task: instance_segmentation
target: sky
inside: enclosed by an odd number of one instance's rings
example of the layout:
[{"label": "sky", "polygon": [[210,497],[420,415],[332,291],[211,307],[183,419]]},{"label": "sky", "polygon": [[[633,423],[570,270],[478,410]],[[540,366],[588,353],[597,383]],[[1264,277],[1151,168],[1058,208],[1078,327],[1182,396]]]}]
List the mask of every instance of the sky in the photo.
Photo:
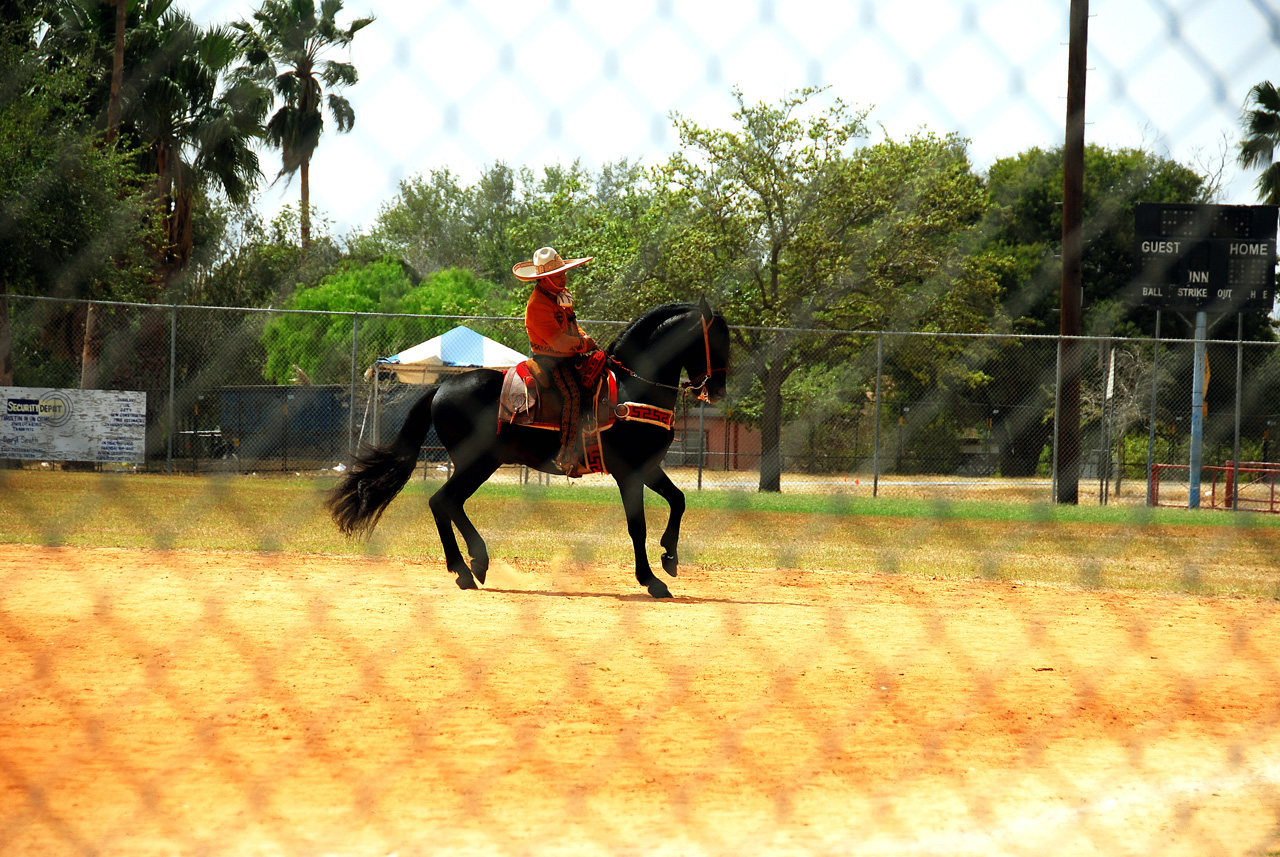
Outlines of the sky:
[{"label": "sky", "polygon": [[[704,126],[732,127],[733,86],[751,103],[774,103],[800,86],[828,86],[824,98],[871,110],[872,139],[902,138],[921,129],[968,138],[977,169],[1033,146],[1060,147],[1064,137],[1069,0],[529,0],[346,0],[339,23],[373,15],[376,21],[358,33],[351,47],[328,56],[355,64],[360,82],[344,91],[357,114],[353,131],[338,135],[330,119],[311,168],[312,202],[337,236],[368,229],[404,179],[446,167],[467,184],[496,161],[536,170],[577,160],[590,170],[625,158],[651,166],[664,161],[678,144],[670,119],[674,111]],[[1255,204],[1256,172],[1242,172],[1234,162],[1242,106],[1254,83],[1280,80],[1280,9],[1270,0],[1094,0],[1090,4],[1085,141],[1112,147],[1142,147],[1210,173],[1222,170],[1222,204]],[[252,15],[257,0],[177,0],[199,24],[223,24]],[[279,181],[264,191],[260,206],[267,217],[298,198],[297,180]],[[279,169],[278,152],[260,156],[269,181]]]}]

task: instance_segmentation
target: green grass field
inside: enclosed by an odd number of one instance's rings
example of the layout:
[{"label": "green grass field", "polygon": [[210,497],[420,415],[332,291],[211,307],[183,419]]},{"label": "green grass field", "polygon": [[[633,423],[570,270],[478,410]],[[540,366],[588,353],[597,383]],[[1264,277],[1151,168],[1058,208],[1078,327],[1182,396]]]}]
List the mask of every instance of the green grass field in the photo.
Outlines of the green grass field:
[{"label": "green grass field", "polygon": [[[681,545],[682,564],[755,569],[854,570],[950,577],[976,577],[1252,597],[1277,597],[1280,580],[1280,521],[1269,515],[1120,506],[1065,506],[984,499],[939,501],[824,494],[688,491]],[[205,477],[20,470],[0,472],[0,542],[53,545],[220,551],[269,551],[330,554],[363,554],[440,558],[441,550],[426,500],[441,482],[415,477],[392,505],[370,541],[342,538],[327,517],[323,501],[336,478],[316,475]],[[610,483],[549,485],[494,483],[484,486],[467,506],[495,558],[534,563],[565,561],[631,565],[631,549],[617,492]],[[657,557],[657,538],[666,520],[666,503],[647,492],[650,556]]]}]

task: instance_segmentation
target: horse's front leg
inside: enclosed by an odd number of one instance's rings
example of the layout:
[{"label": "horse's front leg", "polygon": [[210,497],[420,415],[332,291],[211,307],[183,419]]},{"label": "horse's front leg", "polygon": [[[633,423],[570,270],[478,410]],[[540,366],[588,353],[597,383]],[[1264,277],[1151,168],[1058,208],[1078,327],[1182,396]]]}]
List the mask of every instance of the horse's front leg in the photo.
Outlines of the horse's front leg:
[{"label": "horse's front leg", "polygon": [[645,484],[665,500],[671,509],[668,522],[659,544],[665,549],[660,559],[665,572],[674,577],[677,575],[678,561],[677,549],[681,522],[685,507],[684,494],[660,467],[646,477]]},{"label": "horse's front leg", "polygon": [[646,554],[646,524],[644,514],[644,480],[636,475],[629,475],[618,479],[618,483],[622,498],[629,534],[633,543],[636,567],[636,579],[655,598],[672,598],[669,588],[653,574]]}]

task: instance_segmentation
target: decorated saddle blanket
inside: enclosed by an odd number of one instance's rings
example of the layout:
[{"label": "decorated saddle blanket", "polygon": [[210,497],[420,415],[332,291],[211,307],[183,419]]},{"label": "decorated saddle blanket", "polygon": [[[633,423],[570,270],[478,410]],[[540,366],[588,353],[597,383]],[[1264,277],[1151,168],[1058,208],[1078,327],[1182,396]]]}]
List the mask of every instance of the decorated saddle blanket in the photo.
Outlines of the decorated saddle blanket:
[{"label": "decorated saddle blanket", "polygon": [[[606,367],[605,354],[596,352],[575,367],[580,378],[589,379],[582,393],[582,409],[578,437],[573,441],[581,464],[566,475],[578,476],[588,473],[607,473],[601,442],[601,432],[611,427],[617,419],[649,424],[672,431],[674,423],[674,411],[653,405],[633,402],[619,403],[616,374]],[[560,431],[564,407],[564,397],[559,388],[534,361],[529,360],[505,371],[499,400],[498,431],[505,424]]]}]

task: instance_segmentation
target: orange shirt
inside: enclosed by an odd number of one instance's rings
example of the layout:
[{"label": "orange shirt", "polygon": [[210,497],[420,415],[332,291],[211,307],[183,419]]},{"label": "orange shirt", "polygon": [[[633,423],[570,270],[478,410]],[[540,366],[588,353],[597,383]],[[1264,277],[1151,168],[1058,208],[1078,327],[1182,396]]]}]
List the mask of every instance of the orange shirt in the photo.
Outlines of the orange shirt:
[{"label": "orange shirt", "polygon": [[566,288],[556,288],[544,279],[536,280],[526,308],[525,322],[533,353],[557,357],[566,357],[589,350],[588,340],[576,321],[572,296]]}]

